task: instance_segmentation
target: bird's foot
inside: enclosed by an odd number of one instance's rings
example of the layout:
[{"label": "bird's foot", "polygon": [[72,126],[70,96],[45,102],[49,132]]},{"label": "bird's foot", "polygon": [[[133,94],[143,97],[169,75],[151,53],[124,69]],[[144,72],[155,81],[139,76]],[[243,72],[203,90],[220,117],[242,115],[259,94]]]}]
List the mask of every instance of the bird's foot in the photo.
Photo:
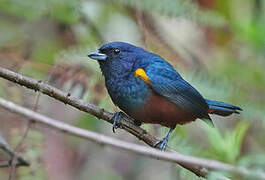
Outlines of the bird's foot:
[{"label": "bird's foot", "polygon": [[156,142],[153,146],[155,148],[157,148],[160,143],[160,145],[159,149],[162,151],[165,151],[168,141],[168,137],[164,137],[166,138],[163,138],[163,140],[160,140]]},{"label": "bird's foot", "polygon": [[121,119],[123,114],[122,112],[117,112],[113,114],[111,118],[111,120],[112,118],[114,122],[113,123],[113,129],[112,127],[113,133],[115,133],[115,129],[119,128],[120,126]]}]

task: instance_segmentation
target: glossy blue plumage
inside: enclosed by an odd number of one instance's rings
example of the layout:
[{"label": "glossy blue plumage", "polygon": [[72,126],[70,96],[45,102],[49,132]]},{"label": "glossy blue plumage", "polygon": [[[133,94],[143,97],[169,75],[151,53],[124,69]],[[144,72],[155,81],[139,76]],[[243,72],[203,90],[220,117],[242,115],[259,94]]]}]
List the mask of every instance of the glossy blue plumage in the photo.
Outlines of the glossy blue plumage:
[{"label": "glossy blue plumage", "polygon": [[[170,134],[177,124],[184,124],[193,121],[198,118],[212,122],[208,114],[211,113],[223,116],[227,116],[233,113],[238,113],[240,108],[226,103],[205,99],[201,96],[199,92],[183,79],[180,75],[171,65],[158,55],[148,52],[143,49],[124,42],[112,42],[104,45],[97,51],[89,54],[88,56],[94,59],[98,60],[102,72],[105,78],[105,83],[109,94],[113,102],[123,111],[137,120],[146,123],[157,123],[171,128],[167,136],[157,144],[161,143],[161,149],[165,148]],[[136,69],[142,69],[148,78],[148,82],[140,77],[135,75]],[[114,114],[114,129],[119,120],[120,114]]]},{"label": "glossy blue plumage", "polygon": [[[130,45],[126,43],[118,42],[106,44],[99,49],[103,53],[110,54],[107,60],[103,62],[99,61],[102,72],[105,77],[106,86],[111,97],[114,103],[120,107],[124,111],[129,114],[134,110],[141,107],[149,96],[151,91],[154,91],[164,97],[187,110],[190,113],[199,118],[210,119],[207,112],[208,107],[204,99],[197,90],[187,83],[171,65],[159,56],[155,54],[146,51],[141,48]],[[148,86],[143,80],[134,77],[134,71],[139,68],[143,68],[145,71],[151,82],[151,86]],[[108,52],[115,48],[119,48],[121,52],[118,57]]]}]

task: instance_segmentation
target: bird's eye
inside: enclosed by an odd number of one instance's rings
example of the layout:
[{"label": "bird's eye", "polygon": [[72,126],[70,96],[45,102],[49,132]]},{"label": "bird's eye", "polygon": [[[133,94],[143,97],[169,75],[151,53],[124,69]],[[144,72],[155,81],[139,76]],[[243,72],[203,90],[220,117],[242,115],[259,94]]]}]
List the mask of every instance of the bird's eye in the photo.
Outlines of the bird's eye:
[{"label": "bird's eye", "polygon": [[114,48],[114,53],[117,54],[121,53],[120,52],[120,50],[116,48],[115,50]]}]

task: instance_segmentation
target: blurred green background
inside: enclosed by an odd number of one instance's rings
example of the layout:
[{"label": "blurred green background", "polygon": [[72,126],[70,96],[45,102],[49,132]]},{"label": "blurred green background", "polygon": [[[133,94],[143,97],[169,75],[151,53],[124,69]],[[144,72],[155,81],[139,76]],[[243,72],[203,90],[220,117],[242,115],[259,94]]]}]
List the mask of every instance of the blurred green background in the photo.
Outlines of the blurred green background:
[{"label": "blurred green background", "polygon": [[[235,115],[225,118],[213,116],[216,130],[208,128],[206,124],[200,121],[177,127],[169,143],[172,148],[182,153],[202,157],[210,158],[233,164],[253,168],[256,172],[265,170],[265,60],[265,1],[261,0],[145,0],[138,1],[128,0],[25,0],[0,0],[0,66],[7,68],[39,80],[43,80],[77,97],[112,111],[118,110],[111,102],[104,87],[104,81],[97,63],[87,58],[87,53],[110,41],[125,41],[140,46],[160,55],[172,63],[180,73],[206,97],[240,106],[244,110],[241,115]],[[63,135],[47,128],[34,124],[31,128],[19,151],[25,158],[31,162],[31,166],[19,168],[16,173],[16,179],[21,180],[37,179],[66,180],[78,179],[135,180],[147,179],[158,180],[172,180],[201,179],[181,167],[84,141],[79,139]],[[41,96],[38,102],[36,93],[1,79],[0,84],[0,96],[31,109],[38,107],[37,111],[54,118],[86,129],[132,142],[139,143],[137,139],[122,130],[117,130],[116,134],[112,133],[111,125],[97,119],[89,114],[85,114],[45,96]],[[17,120],[20,117],[0,109],[1,123],[0,132],[13,148],[19,143],[26,128],[27,124]],[[158,137],[163,137],[168,129],[155,125],[143,125],[142,127]],[[0,169],[0,179],[8,179],[9,169]],[[251,177],[240,177],[235,174],[224,174],[234,179],[251,179]],[[207,179],[218,179],[218,175],[224,172],[212,172]],[[1,160],[6,158],[0,154]]]}]

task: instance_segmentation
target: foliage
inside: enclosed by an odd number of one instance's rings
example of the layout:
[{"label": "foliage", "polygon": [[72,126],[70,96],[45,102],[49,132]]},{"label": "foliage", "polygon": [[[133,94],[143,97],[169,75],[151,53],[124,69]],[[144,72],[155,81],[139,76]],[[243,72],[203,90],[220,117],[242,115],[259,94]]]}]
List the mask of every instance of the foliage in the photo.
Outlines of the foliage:
[{"label": "foliage", "polygon": [[208,128],[207,131],[207,136],[209,140],[210,145],[209,143],[208,149],[205,153],[207,157],[207,154],[210,158],[215,159],[217,159],[221,161],[229,163],[234,164],[240,156],[241,152],[243,139],[247,130],[249,125],[246,122],[242,121],[243,122],[239,122],[233,131],[229,130],[225,132],[223,132],[223,136],[216,128]]}]

